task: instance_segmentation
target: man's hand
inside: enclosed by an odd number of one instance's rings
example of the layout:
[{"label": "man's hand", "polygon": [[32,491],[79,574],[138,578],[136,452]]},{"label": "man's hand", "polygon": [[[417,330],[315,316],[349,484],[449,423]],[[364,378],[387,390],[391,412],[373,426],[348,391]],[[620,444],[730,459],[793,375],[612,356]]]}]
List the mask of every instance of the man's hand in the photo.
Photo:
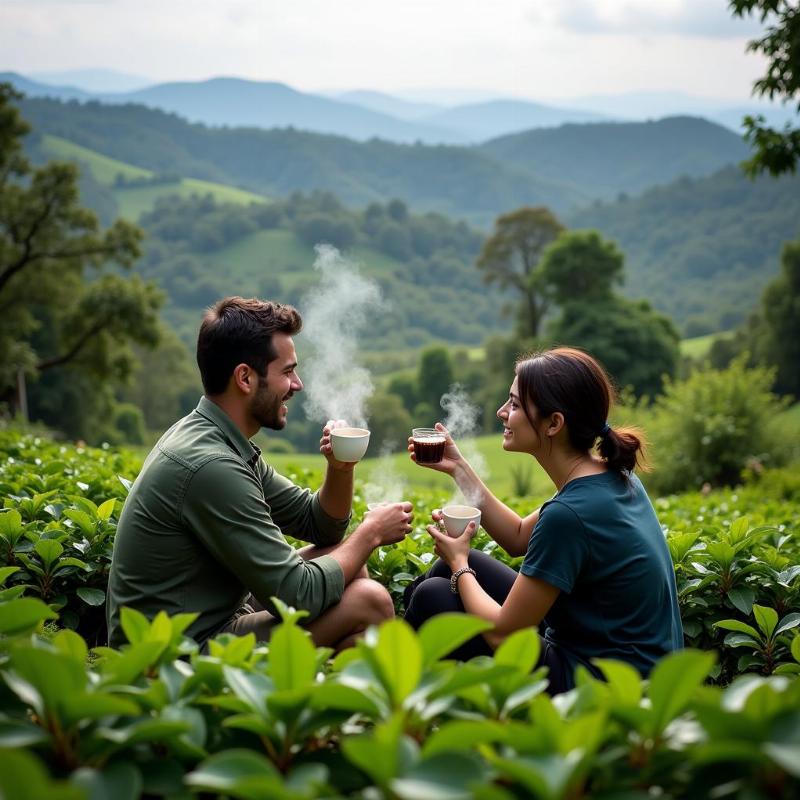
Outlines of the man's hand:
[{"label": "man's hand", "polygon": [[338,471],[347,472],[351,472],[355,469],[356,462],[346,462],[338,461],[333,455],[330,434],[333,429],[341,427],[347,427],[348,423],[344,420],[328,420],[322,430],[322,436],[320,440],[320,453],[326,458],[329,468]]},{"label": "man's hand", "polygon": [[409,501],[382,505],[370,511],[365,515],[364,520],[357,530],[354,535],[363,529],[363,535],[367,535],[375,542],[374,547],[397,543],[412,531],[411,521],[413,520],[412,505]]}]

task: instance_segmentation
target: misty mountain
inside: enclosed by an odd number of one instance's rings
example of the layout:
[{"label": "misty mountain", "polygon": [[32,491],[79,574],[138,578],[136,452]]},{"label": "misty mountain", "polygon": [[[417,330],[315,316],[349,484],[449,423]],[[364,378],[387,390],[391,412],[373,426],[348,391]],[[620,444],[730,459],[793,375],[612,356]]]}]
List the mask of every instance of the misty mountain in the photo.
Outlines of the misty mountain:
[{"label": "misty mountain", "polygon": [[89,93],[109,93],[134,91],[158,83],[153,79],[109,69],[84,69],[80,70],[69,70],[54,72],[40,72],[29,74],[31,79],[40,83],[62,87],[67,86],[76,88]]},{"label": "misty mountain", "polygon": [[353,103],[372,110],[406,120],[415,120],[444,110],[444,106],[431,103],[413,101],[380,92],[367,90],[354,90],[350,91],[331,93],[335,98],[346,102]]},{"label": "misty mountain", "polygon": [[533,128],[554,127],[567,123],[598,122],[607,118],[599,114],[573,109],[558,108],[528,101],[514,100],[493,100],[487,102],[457,106],[424,117],[422,121],[435,126],[459,130],[467,134],[473,143],[481,142],[504,134],[517,132]]},{"label": "misty mountain", "polygon": [[0,72],[0,82],[6,82],[11,84],[19,91],[28,97],[46,97],[61,100],[76,100],[87,101],[93,99],[93,94],[71,86],[51,85],[44,83],[38,82],[13,72]]},{"label": "misty mountain", "polygon": [[596,197],[614,198],[619,192],[637,193],[655,185],[668,183],[681,176],[706,176],[729,164],[739,162],[748,156],[748,148],[740,137],[724,127],[700,118],[676,117],[652,122],[569,124],[553,129],[539,129],[495,139],[480,146],[479,150],[506,164],[525,169],[540,177],[576,185]]},{"label": "misty mountain", "polygon": [[38,133],[51,133],[107,156],[159,173],[169,173],[234,185],[267,196],[284,196],[296,191],[330,190],[352,207],[398,198],[421,211],[438,211],[488,227],[501,212],[523,205],[547,205],[560,213],[587,203],[592,197],[574,186],[556,180],[544,179],[471,148],[451,146],[403,145],[375,139],[367,142],[289,129],[267,131],[254,128],[215,128],[189,123],[175,115],[135,105],[106,105],[95,102],[67,104],[48,99],[27,99],[21,105],[22,112]]}]

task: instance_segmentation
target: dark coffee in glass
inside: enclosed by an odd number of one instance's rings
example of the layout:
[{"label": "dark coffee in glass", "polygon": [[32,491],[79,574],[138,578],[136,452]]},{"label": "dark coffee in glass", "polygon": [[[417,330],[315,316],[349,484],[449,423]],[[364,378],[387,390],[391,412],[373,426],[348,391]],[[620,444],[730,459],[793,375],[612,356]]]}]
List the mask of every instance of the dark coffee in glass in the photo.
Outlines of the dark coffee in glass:
[{"label": "dark coffee in glass", "polygon": [[432,464],[440,462],[443,457],[446,441],[444,434],[434,429],[426,429],[416,428],[412,430],[412,439],[414,446],[414,451],[417,463],[422,464]]}]

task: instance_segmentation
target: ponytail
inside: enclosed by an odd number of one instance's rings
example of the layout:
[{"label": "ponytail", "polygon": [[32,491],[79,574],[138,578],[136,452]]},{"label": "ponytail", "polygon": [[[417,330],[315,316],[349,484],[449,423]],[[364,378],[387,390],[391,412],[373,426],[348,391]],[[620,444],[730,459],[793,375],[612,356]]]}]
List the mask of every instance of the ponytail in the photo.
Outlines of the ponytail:
[{"label": "ponytail", "polygon": [[606,425],[597,444],[597,450],[611,471],[621,473],[632,472],[636,467],[642,471],[649,471],[650,468],[646,457],[646,449],[647,443],[643,433],[639,429],[630,427],[614,429]]}]

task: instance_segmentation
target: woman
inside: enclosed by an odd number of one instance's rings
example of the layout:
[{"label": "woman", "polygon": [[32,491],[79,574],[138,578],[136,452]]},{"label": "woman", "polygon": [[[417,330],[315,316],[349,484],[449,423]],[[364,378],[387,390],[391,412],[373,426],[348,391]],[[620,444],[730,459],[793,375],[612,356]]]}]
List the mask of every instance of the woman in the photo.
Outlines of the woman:
[{"label": "woman", "polygon": [[[633,469],[642,465],[642,441],[633,429],[612,429],[607,422],[613,391],[604,369],[586,353],[572,348],[557,348],[519,360],[507,402],[496,413],[504,425],[503,449],[531,454],[547,473],[558,491],[540,509],[522,518],[492,495],[469,465],[441,424],[447,440],[443,461],[429,467],[450,474],[466,497],[480,497],[481,523],[490,536],[512,556],[524,556],[519,573],[480,551],[470,550],[473,522],[460,538],[451,538],[436,525],[428,526],[440,560],[406,589],[406,620],[417,629],[428,617],[447,611],[465,611],[494,623],[494,629],[456,649],[451,656],[462,659],[493,652],[503,639],[518,629],[543,624],[541,664],[548,665],[551,695],[574,687],[573,669],[580,663],[598,676],[591,658],[625,660],[646,676],[661,655],[684,646],[674,573],[665,538],[647,494]],[[438,524],[442,515],[437,509],[432,516]]]}]

